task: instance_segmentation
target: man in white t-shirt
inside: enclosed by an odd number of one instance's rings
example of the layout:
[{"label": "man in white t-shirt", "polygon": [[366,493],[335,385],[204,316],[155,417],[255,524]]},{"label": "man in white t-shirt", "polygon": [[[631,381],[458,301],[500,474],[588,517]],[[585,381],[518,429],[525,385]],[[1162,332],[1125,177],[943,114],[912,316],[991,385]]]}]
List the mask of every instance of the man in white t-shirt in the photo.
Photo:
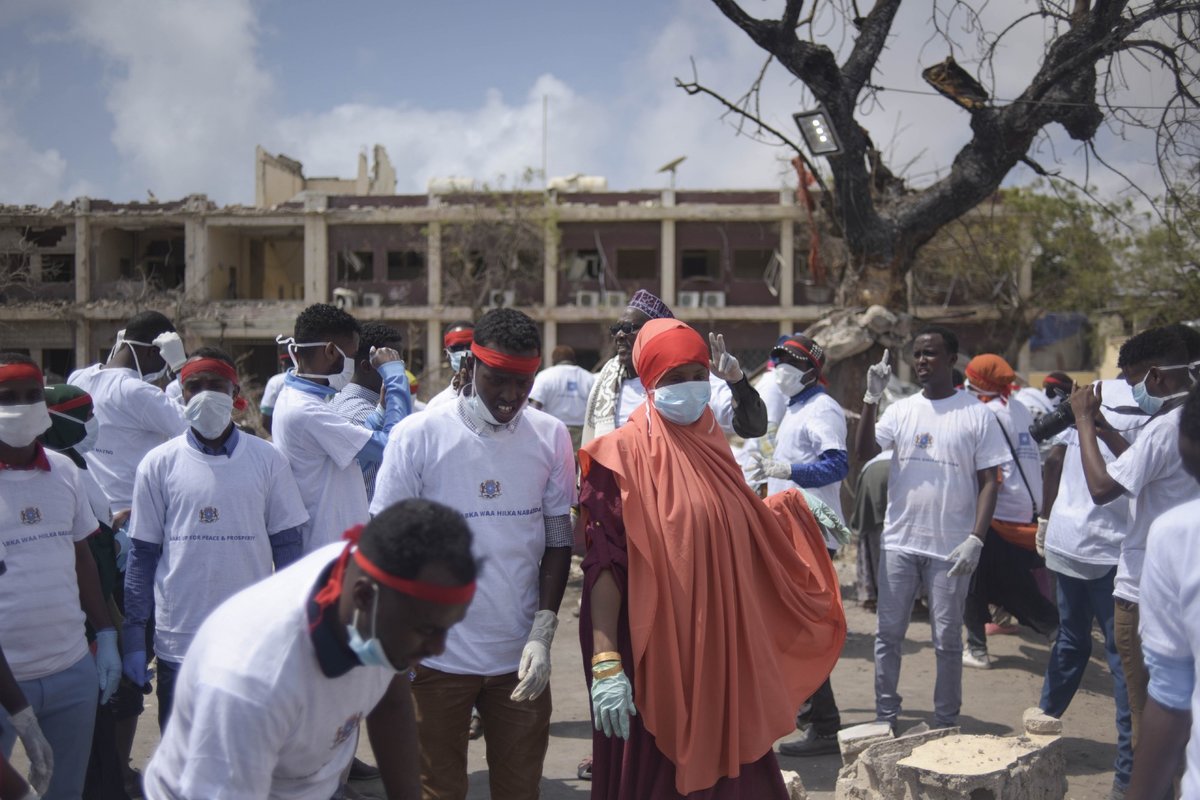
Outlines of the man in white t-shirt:
[{"label": "man in white t-shirt", "polygon": [[[1155,519],[1170,508],[1200,496],[1200,487],[1183,471],[1177,443],[1182,402],[1192,381],[1188,368],[1187,349],[1179,335],[1168,328],[1154,328],[1135,335],[1123,344],[1118,355],[1118,365],[1138,407],[1151,417],[1131,445],[1106,423],[1101,412],[1102,393],[1085,386],[1072,393],[1070,401],[1075,415],[1084,473],[1094,503],[1105,504],[1127,494],[1132,498],[1132,523],[1122,541],[1114,588],[1115,601],[1114,632],[1124,672],[1131,713],[1133,753],[1138,751],[1141,712],[1145,705],[1148,680],[1138,630],[1140,580],[1148,532]],[[1118,457],[1107,465],[1099,446],[1101,439]]]},{"label": "man in white t-shirt", "polygon": [[596,378],[593,374],[575,364],[575,350],[567,345],[560,345],[553,350],[551,356],[552,366],[537,374],[529,398],[529,405],[556,417],[567,426],[575,449],[579,447],[586,414],[587,401]]},{"label": "man in white t-shirt", "polygon": [[454,405],[444,405],[407,418],[393,429],[378,478],[372,512],[377,513],[400,499],[419,497],[449,504],[464,514],[473,532],[477,555],[486,566],[480,574],[478,596],[464,622],[451,633],[444,654],[418,668],[413,687],[420,735],[422,786],[426,797],[464,798],[467,790],[467,737],[472,705],[480,712],[486,738],[491,798],[502,800],[537,797],[548,742],[551,699],[549,690],[550,648],[569,571],[573,539],[569,510],[575,500],[575,470],[569,435],[562,422],[525,404],[541,357],[540,333],[534,321],[517,310],[502,308],[487,312],[475,325],[471,354],[464,365],[472,379]]},{"label": "man in white t-shirt", "polygon": [[[308,517],[286,458],[266,440],[239,433],[230,416],[241,393],[235,363],[221,350],[202,346],[182,368],[180,377],[189,431],[152,450],[139,466],[135,487],[131,532],[133,548],[126,572],[124,642],[144,643],[151,608],[155,613],[154,652],[157,659],[158,724],[164,729],[170,716],[175,682],[189,645],[207,614],[235,593],[299,558],[303,544],[299,527]],[[123,674],[138,687],[148,685],[146,652],[130,643],[123,655]]]},{"label": "man in white t-shirt", "polygon": [[447,326],[443,338],[444,349],[451,376],[447,386],[432,398],[427,405],[427,410],[453,401],[458,397],[461,386],[467,379],[463,372],[464,362],[473,340],[474,323],[467,321],[456,321]]},{"label": "man in white t-shirt", "polygon": [[368,520],[368,505],[362,467],[380,463],[389,430],[402,416],[402,399],[408,394],[404,364],[396,350],[378,348],[369,360],[382,376],[389,398],[377,430],[348,421],[330,407],[330,399],[348,385],[354,373],[359,341],[359,323],[345,311],[328,304],[313,304],[297,315],[293,337],[284,341],[296,366],[286,374],[285,384],[274,409],[273,441],[289,462],[310,519],[302,527],[305,554],[338,539],[342,531]]},{"label": "man in white t-shirt", "polygon": [[[817,342],[800,333],[794,333],[771,351],[775,366],[772,372],[777,387],[787,400],[787,407],[776,431],[774,451],[770,457],[754,456],[758,467],[748,476],[752,484],[765,478],[769,496],[800,486],[824,503],[844,522],[840,493],[842,481],[848,473],[847,428],[843,408],[824,389],[825,351]],[[810,724],[801,738],[780,745],[779,753],[789,756],[812,756],[839,752],[837,733],[842,724],[830,679],[826,680],[810,699],[811,707],[803,716]],[[826,545],[832,558],[840,547],[840,543],[826,532]]]},{"label": "man in white t-shirt", "polygon": [[461,516],[446,506],[411,500],[384,510],[365,526],[347,530],[348,543],[328,545],[233,596],[210,614],[194,638],[178,678],[173,716],[144,775],[147,799],[201,800],[217,798],[275,798],[279,800],[329,800],[353,756],[360,722],[364,719],[388,798],[419,796],[418,758],[409,671],[423,659],[443,652],[448,631],[462,619],[475,591],[476,563],[471,553],[471,534]]},{"label": "man in white t-shirt", "polygon": [[[1140,587],[1140,616],[1139,629],[1143,654],[1149,673],[1148,696],[1141,723],[1141,740],[1144,746],[1137,751],[1129,796],[1154,798],[1173,797],[1173,782],[1186,749],[1187,769],[1182,782],[1182,797],[1189,798],[1200,796],[1200,694],[1196,677],[1200,636],[1200,498],[1178,506],[1160,515],[1151,525]],[[1193,387],[1181,412],[1178,446],[1183,468],[1195,481],[1200,481],[1200,388]]]},{"label": "man in white t-shirt", "polygon": [[987,623],[991,621],[989,605],[999,606],[1043,636],[1051,636],[1059,624],[1056,607],[1041,593],[1031,570],[1045,566],[1035,551],[1037,507],[1042,502],[1043,486],[1040,452],[1029,431],[1033,419],[1028,409],[1011,395],[1015,373],[1007,361],[997,354],[982,354],[973,358],[965,368],[966,390],[978,398],[996,418],[1012,458],[1001,467],[1001,480],[994,514],[980,562],[973,576],[964,615],[968,647],[963,653],[963,665],[983,669],[991,668],[987,647]]},{"label": "man in white t-shirt", "polygon": [[[5,574],[0,583],[0,637],[9,666],[52,750],[53,772],[44,797],[53,800],[78,798],[83,788],[98,701],[108,702],[120,681],[120,667],[117,636],[102,595],[96,566],[86,541],[99,527],[76,467],[66,455],[46,450],[36,438],[51,426],[41,369],[26,356],[0,353],[0,544],[4,551]],[[0,754],[9,757],[16,737],[15,724],[27,724],[27,718],[11,720],[7,710],[0,712]],[[97,656],[91,656],[85,635],[85,619],[96,630]]]},{"label": "man in white t-shirt", "polygon": [[898,687],[903,642],[919,586],[923,584],[928,594],[937,668],[934,725],[946,727],[956,724],[962,702],[962,630],[964,606],[972,571],[977,567],[996,502],[999,466],[1011,458],[993,414],[967,393],[954,389],[953,367],[957,359],[958,338],[947,328],[932,326],[920,331],[913,342],[914,372],[923,392],[890,404],[877,423],[876,409],[890,378],[889,354],[869,369],[862,413],[855,439],[856,454],[864,462],[884,448],[893,448],[888,484],[888,501],[879,570],[875,667],[876,718],[894,726],[902,705]]},{"label": "man in white t-shirt", "polygon": [[278,354],[278,372],[270,377],[264,386],[259,405],[260,416],[264,430],[270,435],[272,431],[274,408],[283,387],[287,369],[292,364],[287,352]]}]

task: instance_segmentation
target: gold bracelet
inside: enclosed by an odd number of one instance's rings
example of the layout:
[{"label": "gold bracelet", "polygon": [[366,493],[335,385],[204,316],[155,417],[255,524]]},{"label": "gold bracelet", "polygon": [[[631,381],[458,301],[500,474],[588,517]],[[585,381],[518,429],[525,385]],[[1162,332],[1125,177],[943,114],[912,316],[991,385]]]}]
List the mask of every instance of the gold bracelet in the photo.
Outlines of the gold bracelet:
[{"label": "gold bracelet", "polygon": [[593,669],[593,679],[596,680],[614,676],[623,672],[622,664],[618,663],[613,666],[598,670]]},{"label": "gold bracelet", "polygon": [[604,661],[621,661],[621,657],[620,653],[612,651],[605,651],[594,655],[591,661],[592,666],[593,666]]}]

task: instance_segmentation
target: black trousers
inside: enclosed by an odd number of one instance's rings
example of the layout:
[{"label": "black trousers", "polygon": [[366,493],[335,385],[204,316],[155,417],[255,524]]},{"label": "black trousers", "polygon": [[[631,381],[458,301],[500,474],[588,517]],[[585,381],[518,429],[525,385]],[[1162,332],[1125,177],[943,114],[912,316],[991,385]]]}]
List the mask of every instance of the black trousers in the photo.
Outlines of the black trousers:
[{"label": "black trousers", "polygon": [[1031,572],[1032,569],[1045,566],[1043,560],[1035,553],[1010,543],[993,530],[989,529],[978,567],[973,575],[964,611],[964,624],[967,630],[968,647],[973,650],[987,650],[987,643],[985,626],[991,619],[988,605],[996,605],[1005,609],[1022,624],[1045,636],[1059,625],[1058,608],[1042,594]]}]

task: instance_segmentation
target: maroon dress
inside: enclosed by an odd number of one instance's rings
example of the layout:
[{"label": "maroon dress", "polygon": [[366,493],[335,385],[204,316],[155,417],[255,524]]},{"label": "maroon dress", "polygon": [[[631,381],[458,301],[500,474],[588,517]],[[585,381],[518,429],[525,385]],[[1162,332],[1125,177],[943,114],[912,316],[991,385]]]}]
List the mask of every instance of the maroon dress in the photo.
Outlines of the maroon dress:
[{"label": "maroon dress", "polygon": [[[755,762],[742,765],[738,778],[722,778],[710,788],[681,796],[675,788],[675,766],[659,749],[639,715],[630,717],[630,735],[628,741],[593,730],[592,796],[594,800],[714,800],[787,800],[788,795],[774,751],[769,750]],[[618,648],[627,677],[634,683],[633,658],[628,618],[627,570],[628,566],[624,524],[622,520],[620,491],[612,472],[598,463],[593,463],[581,487],[580,503],[588,512],[587,552],[583,562],[584,582],[580,619],[580,638],[586,680],[590,690],[593,643],[590,596],[595,582],[605,569],[610,570],[623,599],[618,619]],[[723,736],[725,731],[711,731],[712,736]]]}]

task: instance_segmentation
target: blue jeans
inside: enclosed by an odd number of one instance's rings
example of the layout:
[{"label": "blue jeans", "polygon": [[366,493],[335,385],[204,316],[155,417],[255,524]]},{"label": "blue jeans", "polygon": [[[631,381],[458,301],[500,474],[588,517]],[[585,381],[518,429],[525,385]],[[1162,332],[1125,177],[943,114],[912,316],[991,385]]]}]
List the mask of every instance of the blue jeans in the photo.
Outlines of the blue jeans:
[{"label": "blue jeans", "polygon": [[894,723],[900,711],[902,698],[898,691],[901,657],[901,650],[919,587],[923,584],[928,594],[932,635],[936,659],[936,678],[934,696],[935,723],[949,726],[957,723],[962,697],[962,632],[964,608],[970,582],[970,575],[948,577],[951,561],[886,549],[881,550],[878,581],[877,629],[874,654],[875,670],[876,720]]},{"label": "blue jeans", "polygon": [[1118,746],[1115,767],[1115,782],[1123,786],[1129,783],[1133,763],[1130,710],[1124,674],[1114,635],[1114,604],[1113,591],[1116,566],[1105,575],[1093,580],[1083,580],[1056,573],[1058,606],[1060,619],[1058,635],[1051,651],[1044,682],[1040,706],[1045,713],[1058,718],[1065,713],[1079,686],[1091,655],[1092,645],[1091,633],[1093,620],[1099,623],[1104,635],[1106,657],[1113,680]]},{"label": "blue jeans", "polygon": [[[54,760],[53,775],[47,792],[42,795],[43,800],[79,800],[82,793],[90,755],[92,737],[99,698],[99,682],[94,659],[90,653],[65,670],[39,679],[17,682],[32,708],[45,737],[51,746]],[[10,755],[17,736],[6,713],[0,708],[0,749],[6,758]]]}]

